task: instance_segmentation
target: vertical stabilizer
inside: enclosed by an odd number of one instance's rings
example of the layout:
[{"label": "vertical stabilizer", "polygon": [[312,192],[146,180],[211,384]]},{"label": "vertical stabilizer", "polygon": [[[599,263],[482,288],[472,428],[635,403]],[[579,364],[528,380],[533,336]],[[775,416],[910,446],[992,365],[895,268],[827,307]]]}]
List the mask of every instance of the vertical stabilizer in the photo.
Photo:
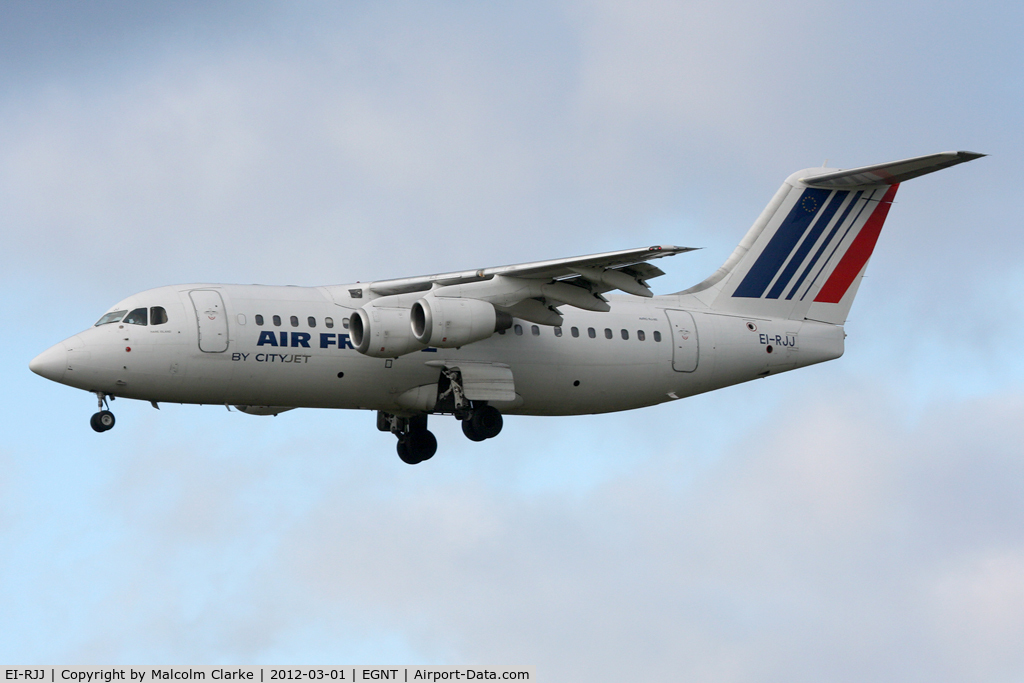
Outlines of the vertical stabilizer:
[{"label": "vertical stabilizer", "polygon": [[949,152],[849,170],[819,168],[803,170],[790,176],[725,264],[710,278],[680,294],[691,294],[715,310],[749,316],[815,320],[836,324],[844,324],[900,182],[985,155],[968,152]]}]

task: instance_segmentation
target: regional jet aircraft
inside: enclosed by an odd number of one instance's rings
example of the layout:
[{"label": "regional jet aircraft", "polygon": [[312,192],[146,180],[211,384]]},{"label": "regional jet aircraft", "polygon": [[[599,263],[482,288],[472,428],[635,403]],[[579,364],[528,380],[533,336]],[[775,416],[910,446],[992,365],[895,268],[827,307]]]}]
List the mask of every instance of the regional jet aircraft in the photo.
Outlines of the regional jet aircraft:
[{"label": "regional jet aircraft", "polygon": [[251,415],[274,415],[298,407],[376,410],[378,429],[396,434],[399,458],[412,465],[433,457],[438,443],[427,427],[429,415],[453,415],[473,442],[495,437],[502,428],[502,415],[579,415],[641,408],[837,358],[844,354],[844,323],[900,182],[983,156],[968,152],[947,152],[848,170],[813,168],[791,174],[726,262],[709,278],[681,292],[654,296],[647,282],[665,273],[651,262],[692,250],[681,246],[654,246],[585,256],[365,283],[312,287],[191,284],[150,289],[118,302],[91,327],[44,351],[29,364],[32,371],[48,379],[96,394],[99,407],[90,424],[99,433],[115,426],[107,398],[233,406]]}]

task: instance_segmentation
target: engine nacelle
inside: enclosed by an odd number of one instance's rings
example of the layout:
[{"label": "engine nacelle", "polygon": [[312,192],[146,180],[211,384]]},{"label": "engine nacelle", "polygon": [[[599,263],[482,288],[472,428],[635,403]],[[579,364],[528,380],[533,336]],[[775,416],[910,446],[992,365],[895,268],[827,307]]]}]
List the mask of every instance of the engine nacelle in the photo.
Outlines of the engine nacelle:
[{"label": "engine nacelle", "polygon": [[419,342],[413,335],[410,323],[410,310],[405,308],[391,308],[367,306],[356,311],[350,317],[350,332],[352,344],[359,352],[372,357],[392,358],[425,348],[426,344]]},{"label": "engine nacelle", "polygon": [[490,303],[476,299],[427,296],[414,303],[411,309],[411,328],[414,338],[423,344],[443,348],[454,348],[488,338],[498,331],[508,329],[512,324],[512,317],[507,313],[498,310]]}]

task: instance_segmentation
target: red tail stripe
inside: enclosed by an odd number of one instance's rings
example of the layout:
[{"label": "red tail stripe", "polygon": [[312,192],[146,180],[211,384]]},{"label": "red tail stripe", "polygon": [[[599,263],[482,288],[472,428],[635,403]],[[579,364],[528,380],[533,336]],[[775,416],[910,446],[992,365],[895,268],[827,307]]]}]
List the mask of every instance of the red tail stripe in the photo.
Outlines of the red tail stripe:
[{"label": "red tail stripe", "polygon": [[843,297],[872,254],[899,184],[891,185],[861,230],[857,235],[814,301],[828,303],[838,303]]}]

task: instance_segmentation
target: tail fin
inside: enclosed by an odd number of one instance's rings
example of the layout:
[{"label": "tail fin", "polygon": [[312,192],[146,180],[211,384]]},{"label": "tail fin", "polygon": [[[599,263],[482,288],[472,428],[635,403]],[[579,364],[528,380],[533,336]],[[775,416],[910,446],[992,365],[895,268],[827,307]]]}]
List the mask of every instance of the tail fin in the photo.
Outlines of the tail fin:
[{"label": "tail fin", "polygon": [[715,310],[743,315],[814,320],[843,325],[900,182],[984,156],[969,152],[948,152],[849,170],[807,169],[789,177],[725,264],[709,279],[679,294],[691,294]]}]

